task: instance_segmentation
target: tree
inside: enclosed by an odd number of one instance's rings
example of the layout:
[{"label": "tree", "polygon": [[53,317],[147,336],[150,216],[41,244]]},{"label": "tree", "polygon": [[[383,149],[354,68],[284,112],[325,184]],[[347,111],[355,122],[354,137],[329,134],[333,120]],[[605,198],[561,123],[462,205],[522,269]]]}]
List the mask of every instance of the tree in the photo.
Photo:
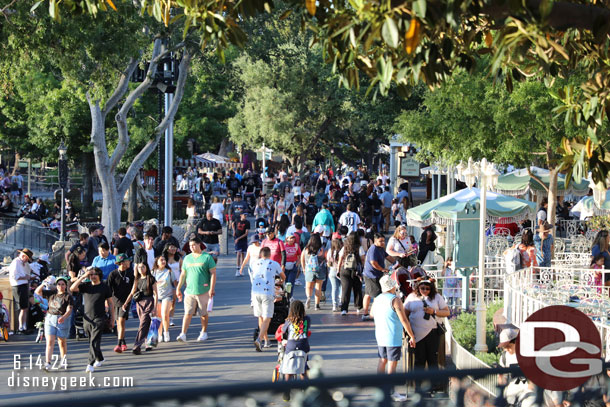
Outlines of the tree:
[{"label": "tree", "polygon": [[472,157],[477,160],[484,157],[493,162],[521,166],[540,165],[550,170],[550,183],[548,188],[540,181],[541,185],[547,190],[549,202],[549,222],[554,223],[557,192],[557,177],[562,168],[561,157],[557,152],[563,138],[572,139],[579,133],[574,126],[565,126],[563,121],[552,113],[557,103],[540,80],[532,79],[515,85],[514,91],[510,93],[486,79],[483,71],[472,74],[463,72],[455,75],[439,90],[425,92],[422,110],[404,113],[397,122],[396,131],[402,134],[404,139],[415,143],[422,148],[424,158],[452,163]]}]

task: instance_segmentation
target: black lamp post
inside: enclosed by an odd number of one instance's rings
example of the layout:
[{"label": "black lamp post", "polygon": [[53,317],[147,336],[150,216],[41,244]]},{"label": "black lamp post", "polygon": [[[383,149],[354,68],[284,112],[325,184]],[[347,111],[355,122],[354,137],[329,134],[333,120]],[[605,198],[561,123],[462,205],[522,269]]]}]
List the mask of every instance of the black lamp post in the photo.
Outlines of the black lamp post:
[{"label": "black lamp post", "polygon": [[65,199],[64,194],[67,187],[68,175],[68,168],[66,156],[67,148],[62,140],[58,148],[59,156],[58,167],[58,171],[59,185],[61,189],[61,226],[60,241],[64,242],[65,232]]}]

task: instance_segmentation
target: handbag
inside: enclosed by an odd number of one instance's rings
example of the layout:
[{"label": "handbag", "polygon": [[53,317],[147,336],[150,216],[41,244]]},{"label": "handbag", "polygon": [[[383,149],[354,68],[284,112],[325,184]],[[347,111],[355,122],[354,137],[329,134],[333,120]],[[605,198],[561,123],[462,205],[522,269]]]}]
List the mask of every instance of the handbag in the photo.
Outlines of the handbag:
[{"label": "handbag", "polygon": [[143,291],[139,290],[135,292],[133,296],[133,300],[136,302],[138,302],[144,298],[144,294]]}]

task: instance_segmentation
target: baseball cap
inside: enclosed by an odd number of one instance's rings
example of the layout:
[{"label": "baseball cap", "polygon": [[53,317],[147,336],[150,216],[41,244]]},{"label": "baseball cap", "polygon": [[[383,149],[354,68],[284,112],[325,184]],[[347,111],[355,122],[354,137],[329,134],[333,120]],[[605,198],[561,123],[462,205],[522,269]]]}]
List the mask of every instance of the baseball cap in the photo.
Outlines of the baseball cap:
[{"label": "baseball cap", "polygon": [[503,347],[507,345],[518,336],[519,332],[517,329],[509,328],[508,328],[501,331],[499,340],[499,344],[498,346],[502,348]]},{"label": "baseball cap", "polygon": [[255,243],[260,242],[260,238],[259,234],[254,234],[250,239],[250,244],[254,244]]},{"label": "baseball cap", "polygon": [[396,282],[388,275],[384,275],[379,281],[379,282],[382,292],[388,292],[397,287]]},{"label": "baseball cap", "polygon": [[115,264],[119,264],[127,260],[131,261],[131,258],[126,255],[125,253],[122,253],[117,255],[115,260]]}]

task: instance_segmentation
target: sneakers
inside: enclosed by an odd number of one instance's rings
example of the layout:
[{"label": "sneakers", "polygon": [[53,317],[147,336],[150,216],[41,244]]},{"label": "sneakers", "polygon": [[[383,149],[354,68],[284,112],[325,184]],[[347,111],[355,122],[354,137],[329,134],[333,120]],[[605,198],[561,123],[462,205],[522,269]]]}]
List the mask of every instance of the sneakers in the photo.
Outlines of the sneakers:
[{"label": "sneakers", "polygon": [[126,343],[123,343],[121,346],[121,350],[122,352],[126,352],[128,349]]},{"label": "sneakers", "polygon": [[240,277],[241,275],[238,269],[235,274],[235,277]]},{"label": "sneakers", "polygon": [[152,351],[153,347],[152,349],[152,346],[146,346],[145,349],[146,352]]},{"label": "sneakers", "polygon": [[256,351],[261,352],[262,352],[262,348],[261,343],[259,338],[257,338],[254,342],[254,344]]},{"label": "sneakers", "polygon": [[141,350],[138,346],[138,348],[134,348],[132,351],[133,354],[135,355],[139,355],[141,354]]},{"label": "sneakers", "polygon": [[175,324],[172,317],[171,319],[170,317],[170,326],[175,326]]},{"label": "sneakers", "polygon": [[334,312],[339,312],[339,307],[337,305],[333,305],[332,310]]},{"label": "sneakers", "polygon": [[264,341],[264,346],[262,347],[266,348],[270,348],[271,346],[270,342],[268,341]]},{"label": "sneakers", "polygon": [[170,337],[169,332],[165,331],[163,334],[164,343],[165,342],[170,342]]},{"label": "sneakers", "polygon": [[202,331],[199,336],[198,335],[197,341],[204,341],[208,339],[208,335],[207,332]]},{"label": "sneakers", "polygon": [[297,286],[302,286],[302,282],[298,279],[296,279],[294,285]]},{"label": "sneakers", "polygon": [[51,368],[51,364],[49,363],[45,363],[44,368],[45,371],[49,371]]},{"label": "sneakers", "polygon": [[326,297],[325,292],[322,292],[322,298],[321,296],[320,302],[325,303],[326,303]]},{"label": "sneakers", "polygon": [[364,311],[363,310],[362,308],[358,309],[357,309],[356,313],[359,315],[360,314]]},{"label": "sneakers", "polygon": [[122,353],[123,349],[122,351],[122,347],[121,345],[117,345],[116,347],[115,345],[114,352],[118,353]]},{"label": "sneakers", "polygon": [[104,362],[104,360],[100,361],[96,361],[93,365],[95,367],[102,367]]},{"label": "sneakers", "polygon": [[393,401],[399,402],[403,402],[407,400],[407,397],[395,391],[396,392],[392,393],[390,397],[394,400]]},{"label": "sneakers", "polygon": [[343,316],[347,316],[347,312],[348,311],[344,310],[342,311],[341,312],[342,317]]},{"label": "sneakers", "polygon": [[285,391],[283,394],[283,401],[286,401],[287,402],[291,400],[291,396],[290,391]]},{"label": "sneakers", "polygon": [[186,342],[186,335],[183,333],[182,333],[175,339],[179,342]]},{"label": "sneakers", "polygon": [[309,298],[307,298],[305,305],[306,309],[310,309],[311,307],[311,299]]},{"label": "sneakers", "polygon": [[315,310],[321,310],[321,308],[320,304],[315,304]]},{"label": "sneakers", "polygon": [[372,319],[369,314],[364,314],[362,317],[362,321],[368,321],[372,320]]},{"label": "sneakers", "polygon": [[94,371],[94,366],[92,365],[87,365],[85,372],[88,373],[93,373]]}]

